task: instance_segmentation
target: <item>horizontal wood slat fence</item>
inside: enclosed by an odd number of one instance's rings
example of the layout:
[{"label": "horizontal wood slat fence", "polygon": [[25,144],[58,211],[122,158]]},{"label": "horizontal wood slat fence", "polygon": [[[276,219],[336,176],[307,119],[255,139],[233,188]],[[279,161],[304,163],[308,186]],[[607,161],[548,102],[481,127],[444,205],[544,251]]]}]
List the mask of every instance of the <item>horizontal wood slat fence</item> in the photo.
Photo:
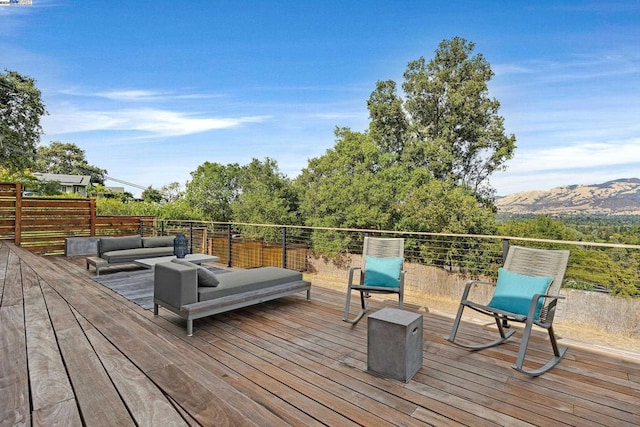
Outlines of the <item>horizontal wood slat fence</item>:
[{"label": "horizontal wood slat fence", "polygon": [[68,199],[37,197],[23,197],[21,183],[0,183],[0,239],[13,241],[17,245],[39,254],[60,254],[64,253],[65,238],[70,237],[131,235],[131,234],[154,235],[156,228],[156,218],[151,216],[96,216],[95,199],[84,198],[78,199]]},{"label": "horizontal wood slat fence", "polygon": [[[218,231],[208,233],[212,235],[208,240],[207,253],[220,257],[220,262],[240,268],[253,268],[266,266],[283,267],[283,249],[282,245],[266,242],[262,239],[236,238],[231,238],[231,246],[229,244],[229,237],[226,232]],[[308,245],[304,243],[296,244],[287,243],[286,248],[286,268],[299,271],[307,271],[307,261]],[[231,260],[229,260],[229,246],[231,249]]]}]

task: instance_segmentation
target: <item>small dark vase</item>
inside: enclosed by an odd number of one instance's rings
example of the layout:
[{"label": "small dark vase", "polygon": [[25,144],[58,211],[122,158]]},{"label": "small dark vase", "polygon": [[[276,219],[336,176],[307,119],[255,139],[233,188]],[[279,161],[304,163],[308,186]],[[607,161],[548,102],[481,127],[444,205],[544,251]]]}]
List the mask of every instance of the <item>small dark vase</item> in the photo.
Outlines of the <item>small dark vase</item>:
[{"label": "small dark vase", "polygon": [[188,253],[188,240],[184,234],[178,233],[174,240],[174,255],[178,258],[184,258]]}]

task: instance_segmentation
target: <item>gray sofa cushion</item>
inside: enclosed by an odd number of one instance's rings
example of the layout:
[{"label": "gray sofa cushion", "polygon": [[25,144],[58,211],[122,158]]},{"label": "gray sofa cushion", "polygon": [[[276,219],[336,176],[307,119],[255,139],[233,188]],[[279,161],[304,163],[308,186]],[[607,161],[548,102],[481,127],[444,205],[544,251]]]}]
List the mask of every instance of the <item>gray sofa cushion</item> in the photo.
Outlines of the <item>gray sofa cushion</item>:
[{"label": "gray sofa cushion", "polygon": [[167,256],[173,255],[173,247],[159,247],[155,248],[147,248],[127,249],[104,252],[101,257],[111,263],[119,263],[132,262],[137,259]]},{"label": "gray sofa cushion", "polygon": [[161,247],[173,247],[174,236],[158,236],[156,237],[142,237],[142,247],[148,248]]},{"label": "gray sofa cushion", "polygon": [[142,248],[142,238],[139,234],[134,236],[112,237],[104,237],[99,239],[99,252],[100,256],[107,252],[128,249]]},{"label": "gray sofa cushion", "polygon": [[193,266],[191,267],[197,268],[197,278],[198,286],[209,287],[214,287],[218,286],[219,282],[215,274],[209,270],[203,267],[193,263],[184,259],[173,259],[171,262],[188,266]]},{"label": "gray sofa cushion", "polygon": [[240,270],[217,275],[219,283],[218,287],[200,287],[198,290],[198,301],[204,301],[229,295],[266,288],[272,286],[302,280],[302,273],[296,271],[275,267],[263,267],[255,269]]}]

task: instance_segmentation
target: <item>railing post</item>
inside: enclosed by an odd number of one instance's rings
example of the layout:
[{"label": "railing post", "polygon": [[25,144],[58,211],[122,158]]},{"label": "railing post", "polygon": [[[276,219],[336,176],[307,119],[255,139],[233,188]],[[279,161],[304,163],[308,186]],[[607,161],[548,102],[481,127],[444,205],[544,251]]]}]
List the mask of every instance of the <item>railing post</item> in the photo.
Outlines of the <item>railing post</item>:
[{"label": "railing post", "polygon": [[506,260],[507,255],[509,248],[510,240],[505,238],[502,240],[503,251],[502,256],[503,265]]},{"label": "railing post", "polygon": [[189,222],[190,234],[190,239],[189,237],[190,245],[190,253],[193,253],[193,222]]},{"label": "railing post", "polygon": [[16,246],[21,246],[21,237],[22,215],[22,186],[19,182],[15,184],[16,197],[15,195],[15,211],[14,238],[14,242]]},{"label": "railing post", "polygon": [[[509,248],[510,240],[505,238],[506,239],[502,239],[503,251],[502,257],[503,259],[503,264],[505,263]],[[502,326],[505,328],[510,328],[510,326],[507,319],[503,317],[502,322]]]},{"label": "railing post", "polygon": [[287,244],[286,240],[287,234],[287,228],[283,226],[282,229],[282,268],[287,268],[287,254],[286,249],[287,251]]},{"label": "railing post", "polygon": [[231,224],[228,224],[227,227],[228,246],[227,251],[228,249],[228,262],[227,266],[232,268],[232,239]]},{"label": "railing post", "polygon": [[165,222],[163,219],[161,222],[161,236],[165,236],[165,225],[164,227]]},{"label": "railing post", "polygon": [[95,198],[91,198],[89,199],[90,209],[90,236],[95,236],[96,234],[96,200]]}]

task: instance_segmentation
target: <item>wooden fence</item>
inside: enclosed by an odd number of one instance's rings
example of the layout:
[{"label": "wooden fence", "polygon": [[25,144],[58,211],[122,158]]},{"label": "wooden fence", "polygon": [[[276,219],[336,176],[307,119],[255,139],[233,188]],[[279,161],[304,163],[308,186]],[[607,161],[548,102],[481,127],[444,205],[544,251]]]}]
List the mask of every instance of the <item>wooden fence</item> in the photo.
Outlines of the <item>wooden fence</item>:
[{"label": "wooden fence", "polygon": [[[282,267],[283,262],[282,249],[282,245],[277,244],[267,243],[260,239],[234,238],[231,239],[231,260],[229,260],[229,239],[227,234],[223,232],[212,232],[214,236],[208,239],[207,253],[218,256],[221,263],[241,268],[253,268],[265,266],[269,266]],[[299,271],[307,271],[307,260],[308,244],[288,244],[286,250],[286,268]]]},{"label": "wooden fence", "polygon": [[18,245],[38,254],[60,254],[64,252],[65,238],[70,237],[141,234],[146,235],[154,235],[156,228],[156,218],[149,216],[95,216],[95,199],[72,199],[33,197],[23,197],[21,183],[0,183],[0,239],[11,240]]}]

